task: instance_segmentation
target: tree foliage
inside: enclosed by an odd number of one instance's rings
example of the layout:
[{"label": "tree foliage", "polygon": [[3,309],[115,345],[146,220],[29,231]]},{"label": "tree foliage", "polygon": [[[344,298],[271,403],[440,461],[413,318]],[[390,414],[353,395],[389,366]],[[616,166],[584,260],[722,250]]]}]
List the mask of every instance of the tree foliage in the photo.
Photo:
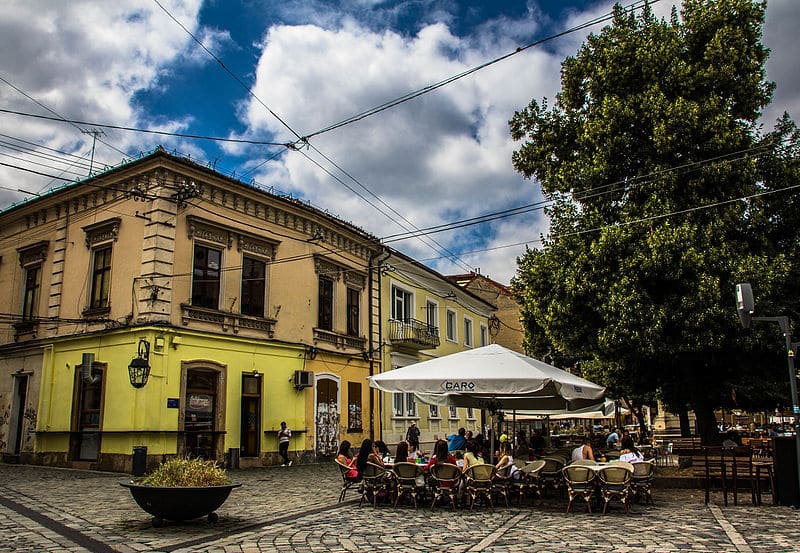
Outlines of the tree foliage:
[{"label": "tree foliage", "polygon": [[612,24],[588,38],[576,55],[562,62],[562,87],[552,105],[534,100],[510,120],[512,138],[524,142],[512,157],[515,168],[527,177],[537,179],[549,204],[550,232],[539,249],[530,249],[519,260],[518,272],[512,284],[523,307],[527,347],[539,354],[549,349],[584,360],[584,374],[606,384],[612,392],[638,403],[651,401],[656,391],[673,409],[693,408],[701,433],[710,439],[715,425],[713,409],[722,406],[773,407],[787,391],[785,361],[774,329],[756,329],[748,335],[739,326],[733,303],[734,284],[750,278],[769,308],[785,309],[787,293],[800,283],[792,258],[797,248],[797,211],[787,212],[785,203],[794,193],[780,190],[797,184],[796,127],[786,116],[773,132],[761,137],[757,121],[774,88],[766,79],[764,66],[769,52],[760,42],[766,4],[749,0],[686,0],[680,13],[674,11],[669,21],[657,19],[648,7],[634,14],[616,5]]}]

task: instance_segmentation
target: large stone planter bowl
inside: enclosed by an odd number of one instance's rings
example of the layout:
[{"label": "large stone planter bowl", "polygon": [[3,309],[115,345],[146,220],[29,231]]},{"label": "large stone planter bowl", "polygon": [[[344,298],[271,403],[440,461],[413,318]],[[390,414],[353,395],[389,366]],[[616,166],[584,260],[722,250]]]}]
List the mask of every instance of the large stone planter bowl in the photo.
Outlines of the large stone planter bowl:
[{"label": "large stone planter bowl", "polygon": [[219,517],[214,511],[222,505],[228,497],[232,489],[240,487],[242,483],[236,483],[225,485],[201,487],[157,487],[140,485],[134,482],[120,482],[121,486],[128,488],[136,502],[142,509],[153,516],[153,525],[157,527],[162,525],[165,520],[181,521],[194,519],[206,516],[209,522],[215,522]]}]

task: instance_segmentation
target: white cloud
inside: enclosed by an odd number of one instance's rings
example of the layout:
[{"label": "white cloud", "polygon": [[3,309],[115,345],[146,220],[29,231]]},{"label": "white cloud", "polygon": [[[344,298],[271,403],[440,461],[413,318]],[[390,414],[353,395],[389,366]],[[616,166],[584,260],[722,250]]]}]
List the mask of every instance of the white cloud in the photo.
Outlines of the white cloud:
[{"label": "white cloud", "polygon": [[[6,109],[53,116],[30,98],[68,119],[133,126],[149,117],[138,113],[133,103],[134,94],[153,85],[161,72],[187,45],[189,39],[157,5],[132,0],[53,2],[49,0],[4,0],[0,28],[0,74],[8,83],[0,82],[0,102]],[[88,154],[92,136],[82,134],[76,126],[39,121],[3,114],[0,118],[1,133],[80,155]],[[165,6],[188,28],[194,29],[201,0],[182,0]],[[100,139],[123,151],[139,150],[142,137],[108,130]],[[42,188],[42,179],[14,169],[4,168],[0,172],[0,181],[17,183],[18,188]],[[119,163],[121,153],[98,143],[95,158],[96,163]],[[57,174],[57,169],[40,168],[44,173]],[[174,129],[178,123],[165,122],[163,127]],[[86,167],[80,167],[75,172],[86,175]],[[0,199],[5,204],[11,199],[6,195]],[[78,175],[66,172],[65,177],[72,178]]]},{"label": "white cloud", "polygon": [[[516,146],[510,139],[507,121],[532,98],[551,94],[558,84],[560,60],[533,49],[370,118],[313,138],[312,144],[358,179],[366,188],[419,228],[528,203],[539,198],[538,186],[515,173],[510,155]],[[253,92],[302,135],[309,133],[398,96],[439,81],[508,52],[495,41],[470,42],[452,35],[443,23],[427,26],[414,36],[404,37],[392,32],[373,32],[350,22],[332,31],[315,26],[275,26],[267,32]],[[401,232],[411,226],[312,151],[307,152],[390,217],[384,216],[363,200],[353,201],[353,193],[297,153],[287,154],[283,167],[267,167],[263,181],[276,176],[288,179],[279,186],[289,188],[380,236]],[[250,102],[243,113],[251,133],[273,131],[288,140],[290,133],[257,102]],[[477,249],[491,243],[492,236],[474,236],[467,245],[463,243],[464,229],[430,237],[447,248]],[[494,278],[507,282],[515,270],[514,255],[498,255],[493,268]],[[423,260],[438,256],[434,251],[417,240],[394,245]],[[514,242],[537,238],[528,225],[510,225],[506,238]],[[450,271],[464,272],[464,266],[450,266]],[[439,268],[447,262],[430,262]]]}]

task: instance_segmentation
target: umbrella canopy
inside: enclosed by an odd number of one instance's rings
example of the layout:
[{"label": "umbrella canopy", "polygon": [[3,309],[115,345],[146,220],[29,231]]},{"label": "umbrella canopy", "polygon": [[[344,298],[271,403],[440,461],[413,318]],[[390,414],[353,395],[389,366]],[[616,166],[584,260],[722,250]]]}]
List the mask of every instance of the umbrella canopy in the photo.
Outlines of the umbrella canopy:
[{"label": "umbrella canopy", "polygon": [[[601,419],[614,417],[615,411],[615,401],[608,399],[603,402],[586,408],[568,411],[556,411],[528,410],[516,411],[516,417],[522,419],[547,417],[552,420],[577,419]],[[620,407],[620,413],[625,414],[629,412],[627,408]]]},{"label": "umbrella canopy", "polygon": [[369,377],[371,386],[386,392],[400,392],[413,393],[424,403],[486,409],[492,411],[517,409],[562,412],[602,406],[605,388],[538,360],[494,344],[421,362]]}]

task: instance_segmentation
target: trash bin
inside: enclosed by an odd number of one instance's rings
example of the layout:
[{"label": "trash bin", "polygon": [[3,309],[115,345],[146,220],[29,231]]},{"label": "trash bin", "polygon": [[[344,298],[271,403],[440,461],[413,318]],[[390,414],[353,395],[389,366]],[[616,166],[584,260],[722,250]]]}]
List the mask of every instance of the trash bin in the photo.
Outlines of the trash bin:
[{"label": "trash bin", "polygon": [[800,506],[800,492],[798,488],[797,460],[795,440],[794,436],[788,437],[784,437],[779,436],[773,438],[773,451],[775,488],[776,499],[778,504],[786,506]]},{"label": "trash bin", "polygon": [[132,465],[132,475],[137,477],[145,474],[147,466],[147,446],[133,446]]},{"label": "trash bin", "polygon": [[232,469],[238,469],[240,464],[240,448],[228,448],[228,457],[227,468]]}]

